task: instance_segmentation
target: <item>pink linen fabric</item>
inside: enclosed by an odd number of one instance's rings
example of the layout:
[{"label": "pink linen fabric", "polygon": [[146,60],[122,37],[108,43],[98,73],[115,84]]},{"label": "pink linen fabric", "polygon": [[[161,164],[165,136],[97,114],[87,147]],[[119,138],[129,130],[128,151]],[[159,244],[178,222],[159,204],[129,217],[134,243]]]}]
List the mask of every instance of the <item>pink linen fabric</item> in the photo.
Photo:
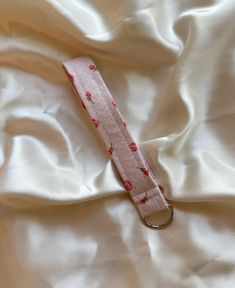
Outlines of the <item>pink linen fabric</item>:
[{"label": "pink linen fabric", "polygon": [[128,130],[127,125],[122,116],[115,102],[96,67],[92,60],[87,57],[81,57],[74,59],[62,62],[70,79],[74,86],[75,90],[80,98],[83,108],[88,112],[95,127],[100,134],[107,148],[108,152],[112,158],[119,172],[127,191],[129,191],[131,198],[138,210],[141,217],[144,218],[162,210],[168,209],[167,203],[156,181],[137,144],[136,144]]}]

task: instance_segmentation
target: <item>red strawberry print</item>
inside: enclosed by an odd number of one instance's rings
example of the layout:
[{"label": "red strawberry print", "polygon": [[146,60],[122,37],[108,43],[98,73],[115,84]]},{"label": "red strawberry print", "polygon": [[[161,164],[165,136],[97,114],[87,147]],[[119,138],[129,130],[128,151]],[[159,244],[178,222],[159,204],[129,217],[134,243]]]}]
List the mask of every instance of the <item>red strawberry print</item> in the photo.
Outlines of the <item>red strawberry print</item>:
[{"label": "red strawberry print", "polygon": [[108,150],[108,151],[110,155],[111,157],[113,153],[113,145],[111,141],[111,144]]},{"label": "red strawberry print", "polygon": [[129,145],[130,150],[134,152],[137,151],[137,146],[134,142],[130,144]]},{"label": "red strawberry print", "polygon": [[112,100],[112,104],[115,108],[116,107],[116,103],[113,101]]},{"label": "red strawberry print", "polygon": [[144,168],[144,170],[142,171],[145,176],[149,176],[149,170]]},{"label": "red strawberry print", "polygon": [[93,100],[92,101],[92,96],[90,92],[86,92],[85,94],[86,98],[88,101],[89,102],[93,104],[95,104]]},{"label": "red strawberry print", "polygon": [[129,180],[125,180],[124,182],[125,188],[128,190],[126,191],[131,191],[132,189],[132,184]]},{"label": "red strawberry print", "polygon": [[127,127],[127,125],[124,121],[123,123],[123,126],[126,127]]},{"label": "red strawberry print", "polygon": [[100,127],[99,126],[99,122],[100,124],[99,120],[95,119],[91,119],[96,128]]},{"label": "red strawberry print", "polygon": [[68,74],[68,77],[71,82],[74,82],[74,76],[72,74]]},{"label": "red strawberry print", "polygon": [[96,66],[94,65],[90,65],[89,68],[90,70],[95,71],[97,70]]},{"label": "red strawberry print", "polygon": [[139,203],[140,204],[145,204],[148,199],[147,195],[147,191],[144,197],[144,198],[141,199]]},{"label": "red strawberry print", "polygon": [[149,170],[143,167],[136,167],[137,169],[141,169],[140,170],[145,176],[149,176]]}]

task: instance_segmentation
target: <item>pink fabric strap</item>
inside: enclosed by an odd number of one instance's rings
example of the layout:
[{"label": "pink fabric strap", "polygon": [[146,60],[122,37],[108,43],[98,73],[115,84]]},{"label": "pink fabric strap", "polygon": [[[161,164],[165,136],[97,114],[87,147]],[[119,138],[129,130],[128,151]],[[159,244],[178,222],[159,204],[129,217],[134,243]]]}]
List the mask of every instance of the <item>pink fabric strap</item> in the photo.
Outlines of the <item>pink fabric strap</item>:
[{"label": "pink fabric strap", "polygon": [[169,205],[164,198],[159,187],[138,146],[133,139],[121,114],[116,104],[95,65],[91,59],[87,57],[79,57],[62,63],[65,68],[69,77],[72,82],[77,93],[80,98],[83,107],[89,114],[93,123],[106,145],[109,155],[113,160],[119,172],[127,191],[129,191],[131,198],[138,210],[141,217],[144,218],[162,210],[168,209]]}]

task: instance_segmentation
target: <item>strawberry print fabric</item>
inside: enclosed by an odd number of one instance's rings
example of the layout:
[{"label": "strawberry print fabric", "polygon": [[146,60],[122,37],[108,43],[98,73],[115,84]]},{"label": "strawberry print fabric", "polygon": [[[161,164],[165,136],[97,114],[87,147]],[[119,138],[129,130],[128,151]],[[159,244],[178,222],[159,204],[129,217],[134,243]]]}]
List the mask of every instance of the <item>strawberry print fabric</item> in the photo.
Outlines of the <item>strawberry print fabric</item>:
[{"label": "strawberry print fabric", "polygon": [[136,206],[142,218],[149,216],[159,211],[168,209],[166,202],[151,172],[148,168],[143,157],[137,145],[128,131],[128,127],[121,114],[116,104],[95,65],[91,59],[87,57],[80,57],[78,58],[66,61],[63,64],[68,74],[68,78],[72,83],[80,99],[83,108],[88,112],[95,127],[100,134],[107,148],[107,151],[112,158],[120,174],[126,189],[130,194],[132,200]]}]

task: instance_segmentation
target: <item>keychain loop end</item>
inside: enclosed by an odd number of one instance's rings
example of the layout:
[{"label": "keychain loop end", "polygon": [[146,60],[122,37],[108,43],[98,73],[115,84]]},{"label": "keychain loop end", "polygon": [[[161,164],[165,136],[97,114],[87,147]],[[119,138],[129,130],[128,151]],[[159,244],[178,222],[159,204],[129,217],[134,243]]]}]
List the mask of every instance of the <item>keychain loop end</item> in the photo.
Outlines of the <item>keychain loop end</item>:
[{"label": "keychain loop end", "polygon": [[157,224],[151,223],[146,220],[147,217],[143,218],[142,219],[143,223],[148,227],[152,229],[158,229],[158,230],[162,229],[166,227],[172,222],[174,214],[174,210],[173,206],[169,203],[165,204],[167,205],[169,212],[169,216],[166,222],[165,222],[161,224]]}]

